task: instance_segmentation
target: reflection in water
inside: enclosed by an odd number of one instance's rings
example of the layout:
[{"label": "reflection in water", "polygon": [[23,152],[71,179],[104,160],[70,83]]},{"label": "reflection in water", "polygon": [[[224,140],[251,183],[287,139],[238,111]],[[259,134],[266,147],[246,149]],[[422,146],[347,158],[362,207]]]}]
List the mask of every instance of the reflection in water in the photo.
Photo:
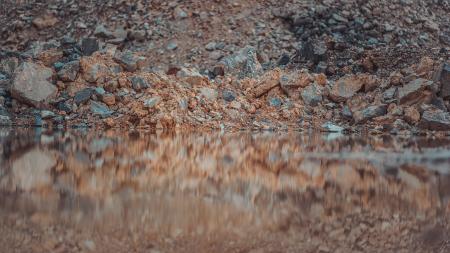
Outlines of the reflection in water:
[{"label": "reflection in water", "polygon": [[[355,237],[361,239],[354,227],[363,231],[370,228],[385,232],[392,226],[405,226],[408,230],[397,232],[413,243],[412,231],[423,233],[419,223],[445,222],[440,233],[446,236],[429,246],[434,250],[446,250],[448,246],[447,236],[450,207],[450,139],[427,140],[422,138],[404,139],[389,137],[344,137],[331,138],[318,135],[306,136],[292,133],[168,134],[106,132],[102,133],[76,132],[37,133],[33,131],[21,131],[1,130],[0,135],[0,207],[3,217],[19,214],[38,224],[50,224],[108,234],[123,230],[153,236],[166,251],[178,251],[175,246],[167,246],[168,242],[180,238],[213,237],[219,235],[244,238],[253,233],[296,234],[293,246],[308,252],[336,250],[339,244],[321,244],[312,240],[318,236],[344,241],[342,247],[361,248],[373,244],[368,238],[366,244],[356,247],[354,242],[345,240]],[[74,248],[93,250],[91,240]],[[299,231],[303,231],[305,243],[299,246]],[[325,229],[323,235],[317,229]]]}]

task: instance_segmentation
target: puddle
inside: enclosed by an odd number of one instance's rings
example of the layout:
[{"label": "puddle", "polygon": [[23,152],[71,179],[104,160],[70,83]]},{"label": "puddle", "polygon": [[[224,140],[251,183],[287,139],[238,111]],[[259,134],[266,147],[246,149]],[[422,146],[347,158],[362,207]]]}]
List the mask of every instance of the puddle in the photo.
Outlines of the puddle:
[{"label": "puddle", "polygon": [[308,135],[292,133],[193,133],[175,134],[140,132],[54,132],[1,129],[0,137],[0,251],[39,252],[284,252],[449,252],[450,212],[450,139],[403,138],[388,136],[379,137]]}]

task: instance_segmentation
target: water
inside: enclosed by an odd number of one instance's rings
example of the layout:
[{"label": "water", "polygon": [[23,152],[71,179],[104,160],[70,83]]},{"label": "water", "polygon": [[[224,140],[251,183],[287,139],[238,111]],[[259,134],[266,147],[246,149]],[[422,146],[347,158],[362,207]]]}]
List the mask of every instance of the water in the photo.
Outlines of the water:
[{"label": "water", "polygon": [[450,138],[406,138],[387,136],[376,137],[287,133],[207,133],[98,132],[81,131],[63,132],[48,132],[44,130],[2,129],[0,135],[0,252],[275,252],[449,252],[450,210]]}]

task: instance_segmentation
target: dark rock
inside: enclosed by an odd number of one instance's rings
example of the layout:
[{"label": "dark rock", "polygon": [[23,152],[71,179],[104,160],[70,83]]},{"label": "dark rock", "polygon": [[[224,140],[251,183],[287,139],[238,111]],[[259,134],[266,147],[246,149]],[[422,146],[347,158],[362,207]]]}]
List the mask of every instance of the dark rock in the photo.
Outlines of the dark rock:
[{"label": "dark rock", "polygon": [[429,90],[432,88],[433,82],[425,79],[420,78],[412,81],[402,87],[401,86],[398,90],[398,96],[400,104],[412,104],[416,103],[426,97],[429,93],[424,92],[425,90]]},{"label": "dark rock", "polygon": [[63,111],[67,113],[71,113],[72,112],[72,108],[66,101],[62,101],[57,104],[57,109],[61,111]]},{"label": "dark rock", "polygon": [[321,101],[322,103],[322,89],[318,85],[314,83],[314,84],[307,86],[309,87],[304,88],[302,92],[301,91],[301,96],[304,102],[308,105],[313,106],[317,106]]},{"label": "dark rock", "polygon": [[223,65],[219,65],[214,67],[212,72],[214,76],[215,77],[220,76],[224,76],[225,74],[225,69]]},{"label": "dark rock", "polygon": [[126,51],[124,52],[117,52],[114,56],[114,60],[122,66],[126,71],[133,72],[137,70],[139,63],[145,60],[145,58],[143,57],[138,56],[134,55],[131,51]]},{"label": "dark rock", "polygon": [[57,74],[59,79],[66,82],[71,82],[75,81],[78,73],[80,69],[80,65],[79,61],[72,61],[63,65],[63,67],[59,70]]},{"label": "dark rock", "polygon": [[50,98],[52,98],[56,94],[57,90],[56,86],[51,83],[50,81],[53,73],[51,69],[40,65],[28,62],[23,62],[16,70],[14,78],[12,82],[11,91],[12,97],[31,105],[35,107],[40,107],[48,103]]},{"label": "dark rock", "polygon": [[81,44],[81,50],[83,55],[85,56],[89,56],[93,54],[95,52],[99,50],[99,43],[97,39],[93,38],[83,38]]},{"label": "dark rock", "polygon": [[290,61],[290,56],[287,54],[285,53],[284,52],[278,61],[278,63],[276,63],[280,66],[284,66],[287,65]]},{"label": "dark rock", "polygon": [[350,106],[345,105],[342,110],[342,115],[344,118],[351,119],[353,118],[353,115],[349,107]]},{"label": "dark rock", "polygon": [[143,89],[149,88],[150,86],[148,82],[143,78],[139,76],[133,76],[129,79],[132,84],[133,89],[137,91],[139,91]]},{"label": "dark rock", "polygon": [[437,108],[444,111],[447,111],[447,108],[443,99],[444,98],[438,97],[433,97],[430,102],[430,104],[435,106]]},{"label": "dark rock", "polygon": [[78,105],[82,104],[90,100],[91,97],[94,92],[94,90],[90,88],[86,88],[82,90],[75,93],[74,99],[74,103]]},{"label": "dark rock", "polygon": [[104,118],[111,116],[113,113],[104,103],[93,101],[91,101],[90,107],[91,111],[94,115],[98,115]]},{"label": "dark rock", "polygon": [[222,96],[225,101],[230,102],[234,101],[236,99],[236,95],[233,91],[229,90],[225,90],[222,92]]},{"label": "dark rock", "polygon": [[370,106],[360,111],[357,111],[353,113],[353,117],[356,123],[363,123],[373,118],[381,116],[386,115],[388,106],[383,104],[381,105],[376,105]]},{"label": "dark rock", "polygon": [[438,80],[440,81],[441,87],[440,92],[440,96],[445,99],[450,99],[450,63],[444,63],[439,75]]},{"label": "dark rock", "polygon": [[449,131],[450,129],[450,114],[447,112],[434,108],[429,108],[422,113],[422,117],[418,127],[420,127],[424,129],[440,131]]},{"label": "dark rock", "polygon": [[309,42],[304,43],[300,53],[301,57],[312,62],[316,64],[327,59],[327,48],[325,43],[321,41],[319,42],[307,41]]},{"label": "dark rock", "polygon": [[327,67],[328,67],[326,62],[322,61],[318,63],[315,69],[315,72],[318,73],[326,73],[327,69]]}]

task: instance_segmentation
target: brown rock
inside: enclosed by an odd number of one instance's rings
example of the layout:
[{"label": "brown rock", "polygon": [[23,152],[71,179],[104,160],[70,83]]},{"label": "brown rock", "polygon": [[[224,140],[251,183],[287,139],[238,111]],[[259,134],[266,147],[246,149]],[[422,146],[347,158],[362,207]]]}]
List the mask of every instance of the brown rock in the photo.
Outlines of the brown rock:
[{"label": "brown rock", "polygon": [[431,58],[427,57],[423,57],[420,61],[416,69],[416,71],[417,75],[422,76],[424,76],[431,73],[433,70],[434,61]]},{"label": "brown rock", "polygon": [[362,78],[359,76],[346,76],[336,81],[330,92],[330,99],[334,101],[335,102],[344,102],[348,99],[354,96],[357,92],[363,88],[365,82],[365,78],[366,77]]},{"label": "brown rock", "polygon": [[295,71],[297,72],[293,72],[286,74],[281,74],[279,80],[280,86],[281,88],[288,96],[293,97],[298,97],[298,89],[306,87],[313,81],[313,77],[308,73],[304,71]]},{"label": "brown rock", "polygon": [[395,86],[400,85],[403,83],[403,76],[400,72],[396,71],[395,71],[393,72],[392,72],[389,78],[390,82],[390,84]]},{"label": "brown rock", "polygon": [[416,124],[419,122],[420,118],[420,112],[414,107],[406,107],[404,110],[404,117],[405,121],[409,123],[410,124]]},{"label": "brown rock", "polygon": [[260,97],[265,94],[273,88],[277,86],[279,84],[280,74],[281,74],[279,69],[275,69],[273,70],[265,73],[261,78],[257,84],[253,89],[253,93],[256,98]]},{"label": "brown rock", "polygon": [[429,97],[431,97],[432,93],[428,90],[432,88],[433,82],[425,79],[420,78],[412,81],[402,87],[401,86],[398,90],[398,97],[401,105],[402,104],[414,104]]},{"label": "brown rock", "polygon": [[56,94],[57,90],[56,86],[51,83],[50,80],[53,73],[51,69],[37,64],[28,62],[23,62],[18,68],[15,73],[11,88],[11,93],[12,97],[29,104],[35,107],[41,107],[48,103],[48,100]]},{"label": "brown rock", "polygon": [[89,82],[94,83],[98,81],[101,82],[104,77],[109,76],[110,72],[107,66],[101,63],[97,62],[96,61],[96,60],[91,57],[83,57],[80,61],[80,65],[81,71],[85,80]]},{"label": "brown rock", "polygon": [[106,105],[110,106],[114,105],[116,101],[115,100],[115,96],[112,94],[107,94],[103,96],[102,95],[102,100]]},{"label": "brown rock", "polygon": [[58,19],[55,17],[49,14],[45,14],[41,16],[34,19],[32,23],[39,29],[42,29],[51,27],[58,23]]}]

